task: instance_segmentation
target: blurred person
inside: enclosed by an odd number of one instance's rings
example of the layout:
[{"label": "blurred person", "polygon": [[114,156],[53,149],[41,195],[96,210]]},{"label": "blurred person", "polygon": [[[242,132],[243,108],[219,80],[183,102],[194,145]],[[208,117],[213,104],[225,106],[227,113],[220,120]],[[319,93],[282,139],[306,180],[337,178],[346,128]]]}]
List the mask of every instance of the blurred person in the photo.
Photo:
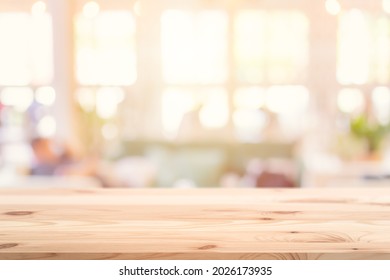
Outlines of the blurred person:
[{"label": "blurred person", "polygon": [[185,113],[182,117],[182,119],[179,127],[177,136],[177,140],[184,141],[197,141],[204,138],[206,133],[204,128],[200,120],[200,113],[202,109],[202,104],[199,104],[196,106],[191,110]]},{"label": "blurred person", "polygon": [[[219,181],[219,185],[223,188],[231,188],[242,187],[241,180],[242,182],[242,179],[239,174],[238,172],[230,171],[229,171],[222,175],[222,176]],[[248,186],[250,185],[246,185],[244,186]]]},{"label": "blurred person", "polygon": [[294,172],[294,168],[292,163],[289,160],[275,159],[262,160],[258,159],[252,159],[247,164],[244,176],[242,178],[244,184],[249,186],[258,187],[295,187],[296,183],[293,178]]},{"label": "blurred person", "polygon": [[49,176],[88,176],[93,177],[99,180],[103,187],[121,187],[122,183],[110,172],[111,167],[107,165],[95,158],[91,157],[82,159],[77,157],[72,151],[71,147],[56,142],[52,139],[38,137],[31,140],[31,146],[35,159],[31,167],[30,172],[31,175]]},{"label": "blurred person", "polygon": [[229,134],[226,128],[209,128],[205,126],[201,119],[201,114],[204,109],[205,105],[201,103],[199,103],[183,115],[177,132],[176,140],[184,142],[197,142],[214,141],[226,139]]},{"label": "blurred person", "polygon": [[73,162],[72,156],[65,151],[66,150],[60,151],[56,146],[54,141],[50,139],[37,137],[31,140],[31,146],[35,159],[32,165],[31,170],[31,175],[40,175],[45,176],[60,175],[60,173],[64,172],[67,166],[70,166]]},{"label": "blurred person", "polygon": [[0,129],[2,127],[3,121],[3,115],[4,107],[5,107],[0,101]]}]

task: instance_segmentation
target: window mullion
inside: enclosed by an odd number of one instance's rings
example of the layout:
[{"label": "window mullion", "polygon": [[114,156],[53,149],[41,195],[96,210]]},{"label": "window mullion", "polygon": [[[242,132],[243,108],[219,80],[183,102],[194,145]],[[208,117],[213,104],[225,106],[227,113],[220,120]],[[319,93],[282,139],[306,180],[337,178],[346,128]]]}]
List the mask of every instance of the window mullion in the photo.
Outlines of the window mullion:
[{"label": "window mullion", "polygon": [[236,74],[235,69],[237,69],[235,63],[235,54],[234,50],[235,44],[235,32],[234,28],[235,20],[236,9],[237,9],[235,1],[231,1],[228,10],[228,22],[227,43],[227,47],[228,71],[227,75],[226,86],[228,97],[228,106],[229,116],[227,126],[228,135],[227,138],[230,141],[234,141],[234,130],[233,115],[235,110],[234,105],[234,95],[236,91],[237,87],[236,78]]},{"label": "window mullion", "polygon": [[57,98],[54,104],[54,108],[53,112],[58,124],[57,129],[57,136],[65,141],[72,144],[77,147],[80,147],[80,143],[78,143],[77,131],[80,131],[76,128],[75,103],[74,97],[75,91],[74,42],[73,19],[75,11],[74,1],[64,0],[49,0],[48,2],[50,11],[52,16],[53,44],[53,73],[53,88],[55,89]]}]

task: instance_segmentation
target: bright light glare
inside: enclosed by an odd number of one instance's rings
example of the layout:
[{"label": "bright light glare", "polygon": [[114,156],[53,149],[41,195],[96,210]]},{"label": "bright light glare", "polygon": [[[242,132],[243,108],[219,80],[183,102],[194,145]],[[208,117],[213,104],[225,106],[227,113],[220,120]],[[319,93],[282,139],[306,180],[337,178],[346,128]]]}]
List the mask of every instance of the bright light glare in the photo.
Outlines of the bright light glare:
[{"label": "bright light glare", "polygon": [[390,63],[389,65],[390,59],[390,28],[388,16],[381,16],[375,23],[375,37],[376,42],[372,53],[373,55],[373,63],[376,67],[373,70],[374,77],[379,84],[388,84],[390,80]]},{"label": "bright light glare", "polygon": [[185,11],[173,10],[163,12],[161,23],[163,68],[164,80],[169,83],[176,84],[196,83],[200,84],[215,83],[220,83],[225,81],[227,77],[227,32],[228,20],[226,12],[220,11],[205,11],[198,13],[193,13]]},{"label": "bright light glare", "polygon": [[240,128],[251,129],[261,129],[265,126],[267,118],[266,117],[265,113],[259,110],[250,110],[240,109],[235,112],[233,116],[233,120],[235,125]]},{"label": "bright light glare", "polygon": [[257,11],[253,10],[242,10],[236,14],[234,25],[234,51],[237,63],[235,70],[238,80],[243,82],[257,84],[261,83],[265,81],[274,84],[285,84],[299,82],[305,78],[308,63],[309,43],[309,21],[306,15],[299,11]]},{"label": "bright light glare", "polygon": [[383,0],[382,3],[383,8],[385,12],[390,14],[390,0]]},{"label": "bright light glare", "polygon": [[342,89],[339,93],[337,99],[337,104],[340,111],[347,113],[352,113],[356,111],[362,110],[364,105],[364,99],[363,94],[360,90],[356,89]]},{"label": "bright light glare", "polygon": [[177,133],[181,123],[184,114],[188,112],[193,109],[196,104],[189,91],[184,91],[173,89],[169,89],[164,92],[162,102],[162,118],[163,126],[164,130],[168,137],[175,137]]},{"label": "bright light glare", "polygon": [[26,48],[30,43],[28,39],[29,32],[31,31],[31,22],[28,14],[16,13],[3,13],[0,18],[0,36],[1,40],[0,47],[0,84],[7,85],[27,85],[31,83],[34,75],[26,62],[30,60],[28,56],[30,49]]},{"label": "bright light glare", "polygon": [[127,11],[105,11],[100,13],[97,17],[91,20],[81,16],[76,19],[76,55],[77,67],[76,76],[81,85],[104,85],[108,86],[121,85],[130,85],[134,83],[137,77],[136,66],[135,39],[135,20],[133,14]]},{"label": "bright light glare", "polygon": [[37,16],[41,15],[45,13],[47,8],[45,2],[41,1],[37,1],[32,5],[31,12],[33,16]]},{"label": "bright light glare", "polygon": [[141,16],[142,10],[142,8],[141,1],[139,0],[137,1],[136,1],[133,7],[134,12],[137,16]]},{"label": "bright light glare", "polygon": [[376,88],[375,88],[372,94],[372,100],[374,109],[374,113],[379,121],[380,123],[385,124],[389,123],[390,119],[390,90],[386,87],[378,87]]},{"label": "bright light glare", "polygon": [[267,41],[265,37],[266,33],[267,19],[265,12],[252,10],[243,10],[238,13],[235,19],[235,43],[234,48],[235,56],[237,59],[237,69],[238,79],[245,82],[258,83],[263,81],[264,77],[264,71],[263,66],[267,58],[266,53],[267,46],[263,43]]},{"label": "bright light glare", "polygon": [[118,105],[123,101],[124,97],[124,93],[122,89],[118,88],[102,88],[97,91],[96,96],[96,111],[99,117],[103,118],[104,119],[109,119],[116,116],[118,108]]},{"label": "bright light glare", "polygon": [[31,84],[49,84],[52,79],[52,33],[50,16],[46,13],[38,16],[33,16],[28,13],[22,12],[0,12],[0,84],[4,85],[25,86]]},{"label": "bright light glare", "polygon": [[227,124],[229,116],[227,95],[223,93],[225,92],[220,92],[216,91],[215,94],[210,93],[210,95],[201,110],[199,115],[202,126],[206,128],[222,128]]},{"label": "bright light glare", "polygon": [[291,114],[304,113],[308,106],[309,102],[309,93],[306,87],[300,86],[272,86],[267,90],[266,105],[269,110],[273,112],[286,115]]},{"label": "bright light glare", "polygon": [[[24,166],[28,166],[31,163],[32,155],[31,149],[28,143],[24,142],[14,141],[10,141],[7,145],[3,145],[2,148],[1,154],[3,162],[6,162],[8,166],[8,164],[20,164]],[[3,178],[4,171],[6,169],[2,169],[1,177]],[[19,176],[21,175],[16,175]]]},{"label": "bright light glare", "polygon": [[162,119],[165,135],[170,138],[174,138],[179,135],[179,137],[187,137],[186,133],[194,134],[203,133],[202,128],[211,129],[222,128],[227,124],[229,116],[228,101],[226,91],[220,88],[212,88],[203,90],[198,92],[179,88],[171,88],[164,91],[162,103]]},{"label": "bright light glare", "polygon": [[250,87],[248,88],[242,88],[238,89],[234,97],[234,104],[236,107],[245,108],[250,108],[255,109],[259,108],[263,106],[265,102],[265,93],[264,89],[257,87]]},{"label": "bright light glare", "polygon": [[43,105],[47,106],[51,106],[54,102],[56,97],[55,90],[51,87],[41,87],[37,89],[35,97],[37,102]]},{"label": "bright light glare", "polygon": [[368,82],[371,63],[373,40],[367,16],[362,11],[357,9],[354,9],[349,12],[342,15],[340,19],[340,24],[338,38],[339,41],[338,46],[338,56],[337,79],[342,84],[356,84],[360,85]]},{"label": "bright light glare", "polygon": [[33,91],[29,88],[5,88],[1,93],[0,99],[2,104],[3,104],[7,106],[12,106],[17,110],[22,112],[27,110],[30,105],[32,104],[33,100]]},{"label": "bright light glare", "polygon": [[256,142],[260,140],[262,131],[268,123],[268,119],[265,113],[258,109],[239,109],[234,112],[233,117],[233,121],[236,128],[237,137],[242,141],[252,142]]},{"label": "bright light glare", "polygon": [[77,91],[76,98],[79,104],[84,111],[89,112],[93,111],[95,107],[95,96],[94,92],[90,89],[82,88]]},{"label": "bright light glare", "polygon": [[38,133],[41,137],[50,137],[54,135],[56,131],[56,122],[53,116],[44,116],[39,122],[37,127]]},{"label": "bright light glare", "polygon": [[83,8],[83,15],[87,18],[93,18],[97,16],[100,11],[100,7],[98,3],[93,1],[90,1],[85,4]]},{"label": "bright light glare", "polygon": [[103,136],[106,140],[110,140],[115,139],[118,135],[118,127],[116,125],[112,124],[106,124],[102,127],[102,131],[101,131]]},{"label": "bright light glare", "polygon": [[336,0],[326,0],[325,5],[325,7],[328,13],[332,15],[338,15],[340,13],[341,9],[340,3]]}]

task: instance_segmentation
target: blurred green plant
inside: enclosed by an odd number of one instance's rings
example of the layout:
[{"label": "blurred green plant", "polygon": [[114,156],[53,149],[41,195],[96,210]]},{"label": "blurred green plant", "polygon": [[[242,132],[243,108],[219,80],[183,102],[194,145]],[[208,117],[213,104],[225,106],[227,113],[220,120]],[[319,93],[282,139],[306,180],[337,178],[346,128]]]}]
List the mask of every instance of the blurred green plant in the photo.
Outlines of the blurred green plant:
[{"label": "blurred green plant", "polygon": [[102,127],[104,124],[104,120],[100,119],[95,110],[90,111],[86,111],[78,105],[78,119],[80,123],[80,132],[79,132],[84,150],[88,154],[99,154],[103,144],[103,140],[102,136],[100,132]]},{"label": "blurred green plant", "polygon": [[351,134],[358,138],[363,140],[366,142],[367,148],[369,153],[374,153],[379,151],[382,143],[390,131],[390,124],[384,125],[367,117],[367,116],[363,114],[351,119],[350,125],[350,130]]}]

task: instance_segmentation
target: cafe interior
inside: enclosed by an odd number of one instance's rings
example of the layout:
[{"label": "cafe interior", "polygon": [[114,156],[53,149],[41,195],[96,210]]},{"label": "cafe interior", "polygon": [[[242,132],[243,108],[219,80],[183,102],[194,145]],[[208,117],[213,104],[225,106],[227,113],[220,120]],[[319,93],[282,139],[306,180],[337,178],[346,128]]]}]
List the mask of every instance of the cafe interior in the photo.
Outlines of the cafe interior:
[{"label": "cafe interior", "polygon": [[163,0],[0,0],[0,188],[42,187],[57,188],[251,188],[275,187],[292,188],[363,187],[390,187],[390,0],[294,0]]}]

